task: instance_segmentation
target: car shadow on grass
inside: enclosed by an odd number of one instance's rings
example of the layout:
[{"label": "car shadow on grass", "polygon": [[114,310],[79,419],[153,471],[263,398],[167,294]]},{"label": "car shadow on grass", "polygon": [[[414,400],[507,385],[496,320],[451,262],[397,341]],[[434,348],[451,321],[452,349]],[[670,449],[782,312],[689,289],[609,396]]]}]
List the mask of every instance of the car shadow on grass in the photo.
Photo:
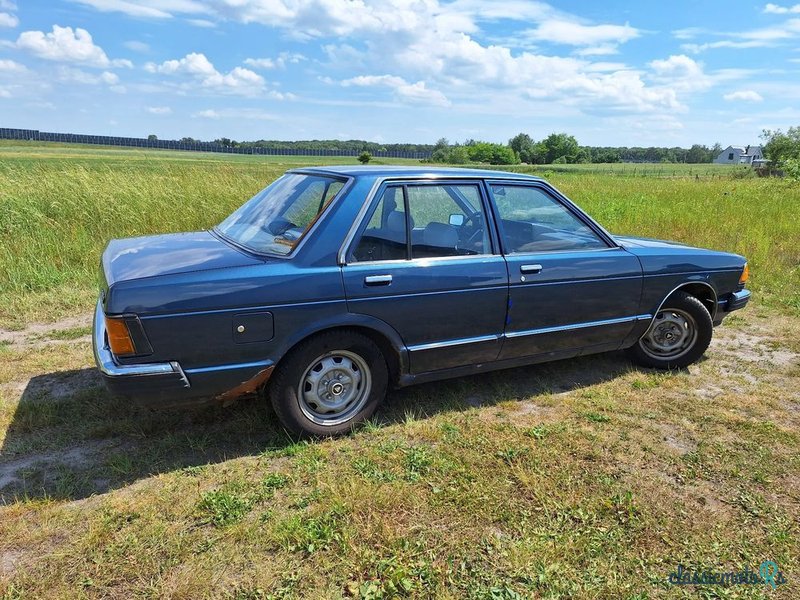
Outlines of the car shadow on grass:
[{"label": "car shadow on grass", "polygon": [[[300,441],[285,433],[264,399],[246,399],[227,407],[212,405],[190,409],[153,411],[108,394],[95,369],[83,369],[36,376],[26,384],[0,449],[0,505],[39,499],[78,500],[119,488],[151,475],[267,453],[279,455]],[[424,384],[390,392],[386,402],[372,420],[373,425],[388,426],[447,412],[460,412],[512,400],[534,404],[537,397],[567,392],[611,380],[635,369],[622,353],[609,353]]]}]

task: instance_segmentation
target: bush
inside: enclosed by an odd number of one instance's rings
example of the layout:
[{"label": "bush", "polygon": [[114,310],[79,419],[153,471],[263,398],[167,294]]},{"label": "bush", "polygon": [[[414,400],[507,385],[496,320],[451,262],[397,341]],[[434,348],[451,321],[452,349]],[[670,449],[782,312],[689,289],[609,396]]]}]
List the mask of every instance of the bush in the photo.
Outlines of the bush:
[{"label": "bush", "polygon": [[790,158],[785,160],[783,164],[783,168],[786,178],[793,181],[800,181],[800,158]]},{"label": "bush", "polygon": [[372,156],[369,152],[365,151],[364,151],[360,153],[357,160],[363,164],[366,164],[370,162],[372,158]]}]

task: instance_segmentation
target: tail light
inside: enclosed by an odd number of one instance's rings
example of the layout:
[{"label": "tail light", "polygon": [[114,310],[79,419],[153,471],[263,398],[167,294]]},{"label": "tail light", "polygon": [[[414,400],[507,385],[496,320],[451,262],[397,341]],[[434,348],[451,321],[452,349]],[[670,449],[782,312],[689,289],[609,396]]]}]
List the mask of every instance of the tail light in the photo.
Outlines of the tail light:
[{"label": "tail light", "polygon": [[119,356],[131,355],[136,354],[135,346],[130,333],[127,323],[122,319],[105,317],[105,323],[109,346],[113,354]]}]

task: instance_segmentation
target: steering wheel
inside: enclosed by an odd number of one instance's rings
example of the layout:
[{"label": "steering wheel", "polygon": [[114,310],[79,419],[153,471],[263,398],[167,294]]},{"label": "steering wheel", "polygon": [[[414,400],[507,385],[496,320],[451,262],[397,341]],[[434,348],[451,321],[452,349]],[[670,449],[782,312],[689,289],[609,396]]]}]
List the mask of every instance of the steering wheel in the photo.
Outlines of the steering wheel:
[{"label": "steering wheel", "polygon": [[482,244],[483,230],[481,223],[483,220],[483,214],[477,211],[469,215],[465,215],[465,220],[459,230],[468,233],[469,229],[473,229],[473,231],[467,235],[462,244],[460,238],[457,248],[461,248],[465,250],[470,250]]}]

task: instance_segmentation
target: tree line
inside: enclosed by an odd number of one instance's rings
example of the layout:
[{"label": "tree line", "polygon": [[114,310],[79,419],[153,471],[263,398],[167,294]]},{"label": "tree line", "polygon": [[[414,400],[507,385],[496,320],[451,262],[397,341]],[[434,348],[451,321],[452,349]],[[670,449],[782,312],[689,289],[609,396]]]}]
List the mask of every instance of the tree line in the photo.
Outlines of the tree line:
[{"label": "tree line", "polygon": [[[389,144],[359,140],[317,140],[289,141],[273,140],[239,141],[224,137],[215,139],[212,143],[225,147],[246,149],[253,148],[302,149],[366,153],[373,155],[378,152],[414,152],[430,154],[430,162],[454,164],[485,163],[497,165],[507,165],[523,163],[540,164],[606,163],[627,162],[656,163],[710,163],[722,150],[719,142],[710,148],[704,145],[696,144],[689,148],[669,147],[581,146],[575,137],[566,133],[553,133],[537,142],[529,134],[520,133],[509,140],[506,145],[469,139],[463,142],[451,144],[445,137],[432,144],[395,143]],[[190,137],[184,137],[179,141],[189,144],[202,142]]]},{"label": "tree line", "polygon": [[482,162],[491,164],[504,165],[524,163],[533,164],[564,164],[634,162],[651,163],[711,163],[722,150],[719,142],[710,148],[704,145],[696,144],[687,149],[678,147],[605,147],[581,146],[575,137],[566,133],[553,133],[537,142],[529,134],[520,133],[509,140],[506,145],[469,140],[462,143],[451,144],[443,137],[433,147],[430,161],[454,164],[465,164],[471,162]]}]

